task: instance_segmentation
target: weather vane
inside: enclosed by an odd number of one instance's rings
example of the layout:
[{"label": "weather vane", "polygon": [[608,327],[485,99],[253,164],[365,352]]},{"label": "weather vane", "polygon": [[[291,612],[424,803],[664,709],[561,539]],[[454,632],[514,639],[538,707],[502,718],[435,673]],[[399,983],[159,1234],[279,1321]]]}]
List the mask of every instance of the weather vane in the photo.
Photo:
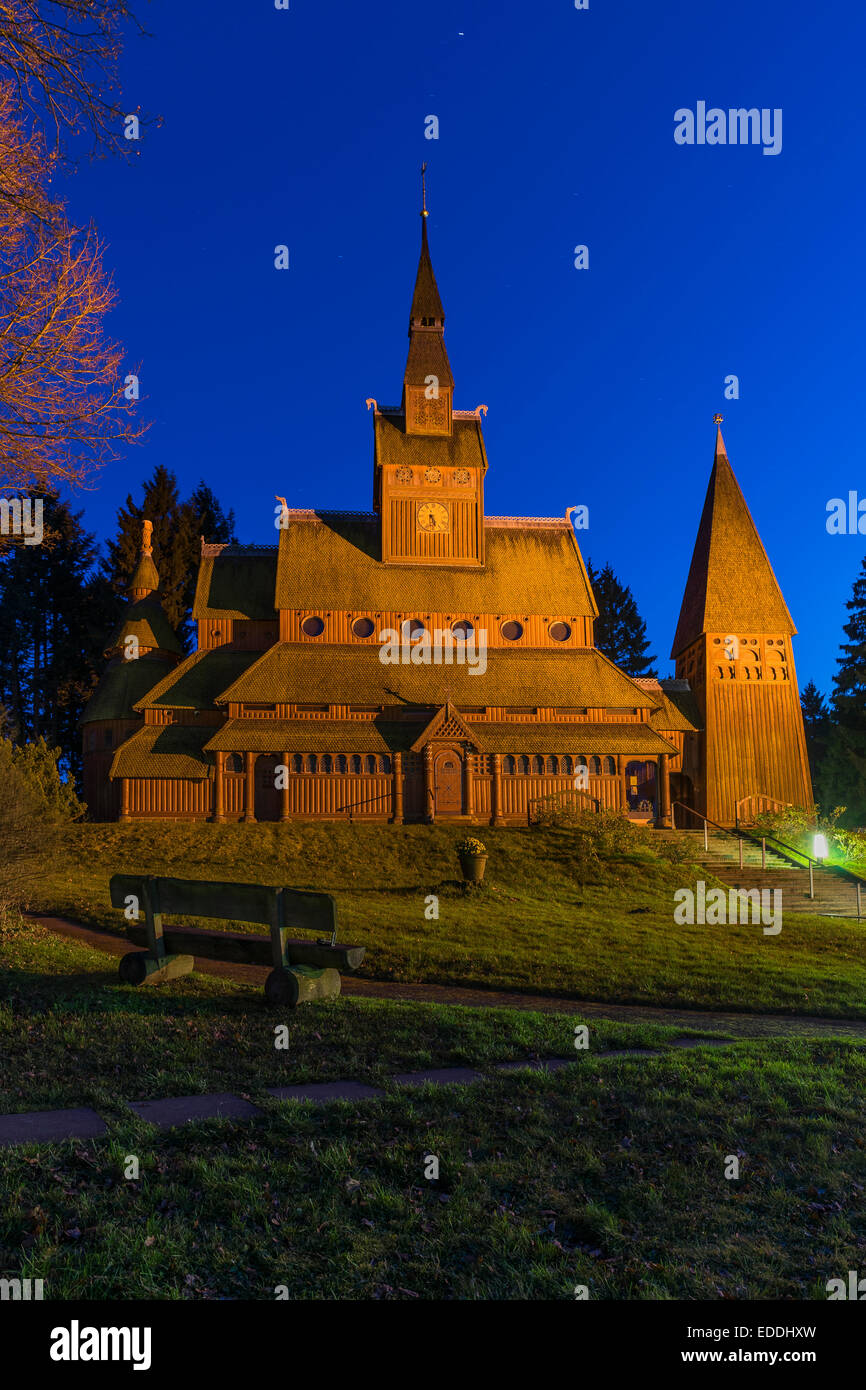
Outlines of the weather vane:
[{"label": "weather vane", "polygon": [[422,195],[422,207],[421,216],[426,218],[428,214],[426,207],[426,183],[425,176],[428,163],[424,162],[421,167]]}]

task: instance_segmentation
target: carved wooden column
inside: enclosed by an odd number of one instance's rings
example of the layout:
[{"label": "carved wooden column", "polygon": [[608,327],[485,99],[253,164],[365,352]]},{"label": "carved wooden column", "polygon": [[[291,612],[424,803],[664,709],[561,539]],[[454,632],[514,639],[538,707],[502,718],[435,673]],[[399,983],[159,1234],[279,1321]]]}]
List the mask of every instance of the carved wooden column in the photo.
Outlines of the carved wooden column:
[{"label": "carved wooden column", "polygon": [[430,824],[434,823],[435,809],[433,778],[433,745],[429,742],[424,749],[424,778],[425,800],[425,821]]},{"label": "carved wooden column", "polygon": [[398,751],[393,754],[392,764],[393,780],[393,810],[392,821],[400,825],[403,821],[403,784],[402,753]]},{"label": "carved wooden column", "polygon": [[214,800],[213,821],[218,822],[225,822],[225,771],[226,753],[217,751],[215,757],[214,792]]},{"label": "carved wooden column", "polygon": [[120,821],[128,821],[130,818],[130,798],[129,779],[123,778],[121,781],[121,800]]},{"label": "carved wooden column", "polygon": [[248,823],[255,823],[255,769],[256,755],[251,752],[245,752],[245,813],[242,819]]},{"label": "carved wooden column", "polygon": [[492,825],[503,825],[502,808],[502,757],[501,753],[494,753],[493,758],[492,805]]},{"label": "carved wooden column", "polygon": [[468,816],[474,816],[474,777],[472,763],[472,753],[467,749],[464,755],[464,766],[463,770],[464,782],[464,813]]},{"label": "carved wooden column", "polygon": [[659,828],[669,828],[671,824],[670,799],[669,754],[659,754],[657,773],[656,804],[656,816],[655,825]]},{"label": "carved wooden column", "polygon": [[285,823],[291,819],[290,812],[290,784],[289,780],[290,756],[288,752],[281,753],[282,763],[285,769],[284,776],[284,784],[281,790],[281,798],[280,821]]},{"label": "carved wooden column", "polygon": [[625,776],[626,760],[625,755],[619,754],[616,758],[619,787],[619,808],[623,810],[627,813],[629,808]]}]

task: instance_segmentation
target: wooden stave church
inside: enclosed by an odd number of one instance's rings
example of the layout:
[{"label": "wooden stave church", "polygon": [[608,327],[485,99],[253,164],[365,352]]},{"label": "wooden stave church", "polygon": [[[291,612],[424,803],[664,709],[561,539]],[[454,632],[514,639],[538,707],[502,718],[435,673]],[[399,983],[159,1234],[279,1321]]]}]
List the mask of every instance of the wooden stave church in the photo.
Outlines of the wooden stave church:
[{"label": "wooden stave church", "polygon": [[[108,665],[83,714],[84,795],[91,818],[236,821],[335,819],[526,825],[534,809],[562,796],[666,827],[676,803],[728,826],[749,809],[776,804],[810,805],[812,796],[790,639],[796,632],[726,454],[719,422],[715,457],[673,647],[674,679],[632,680],[593,647],[593,621],[599,614],[568,512],[564,519],[484,516],[485,449],[481,413],[453,409],[453,379],[444,342],[444,313],[431,263],[424,210],[421,253],[410,315],[409,350],[400,407],[372,406],[374,430],[373,513],[283,510],[278,546],[203,545],[195,599],[196,651],[186,658],[158,602],[159,583],[146,522],[141,558],[129,585],[129,604],[106,649]],[[473,673],[470,664],[382,664],[380,633],[409,621],[431,632],[467,624],[487,634],[486,671]],[[730,562],[745,552],[749,567]]]}]

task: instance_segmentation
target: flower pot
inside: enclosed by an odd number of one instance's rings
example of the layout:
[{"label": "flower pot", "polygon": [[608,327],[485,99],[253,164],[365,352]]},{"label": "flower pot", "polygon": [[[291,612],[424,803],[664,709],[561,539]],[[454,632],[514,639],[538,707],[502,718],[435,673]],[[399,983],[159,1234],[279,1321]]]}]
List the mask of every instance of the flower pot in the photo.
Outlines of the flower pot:
[{"label": "flower pot", "polygon": [[487,855],[460,855],[460,861],[464,879],[468,882],[479,882],[483,881],[487,860]]}]

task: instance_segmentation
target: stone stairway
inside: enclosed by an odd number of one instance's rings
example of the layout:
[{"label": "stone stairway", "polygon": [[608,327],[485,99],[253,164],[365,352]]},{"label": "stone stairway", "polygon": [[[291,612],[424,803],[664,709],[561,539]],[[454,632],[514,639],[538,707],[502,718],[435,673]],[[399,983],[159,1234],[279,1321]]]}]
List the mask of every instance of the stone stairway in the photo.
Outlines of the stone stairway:
[{"label": "stone stairway", "polygon": [[[709,829],[706,850],[703,830],[654,830],[649,831],[655,840],[664,839],[688,843],[695,863],[703,863],[720,880],[731,887],[747,889],[764,888],[782,890],[782,912],[807,913],[826,916],[857,918],[857,895],[855,882],[833,868],[814,868],[814,900],[810,898],[810,881],[808,868],[797,868],[767,844],[766,867],[762,868],[762,845],[743,840],[743,868],[739,867],[739,850],[736,836]],[[862,892],[862,911],[866,922],[866,886]]]}]

